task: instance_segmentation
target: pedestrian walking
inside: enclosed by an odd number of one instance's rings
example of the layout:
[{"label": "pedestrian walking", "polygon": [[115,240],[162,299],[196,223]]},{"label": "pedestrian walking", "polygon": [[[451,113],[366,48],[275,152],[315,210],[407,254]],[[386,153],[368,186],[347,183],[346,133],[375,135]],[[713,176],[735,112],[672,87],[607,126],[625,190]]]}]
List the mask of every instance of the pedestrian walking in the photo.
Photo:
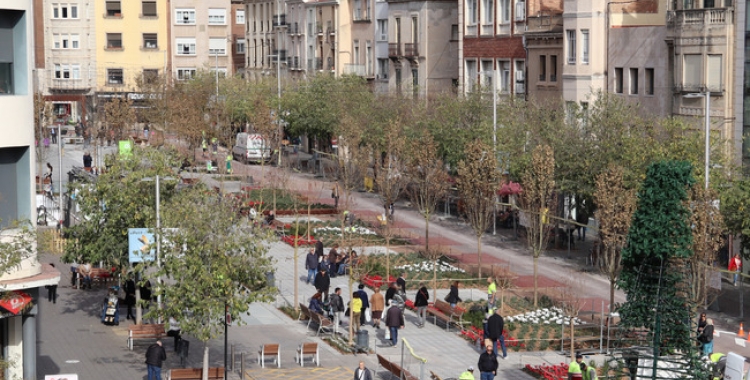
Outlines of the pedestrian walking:
[{"label": "pedestrian walking", "polygon": [[367,321],[366,312],[370,308],[370,304],[368,300],[368,296],[364,288],[365,288],[364,284],[359,284],[358,289],[359,297],[362,302],[362,305],[360,317],[360,325],[366,325]]},{"label": "pedestrian walking", "polygon": [[415,299],[414,305],[417,309],[417,313],[419,318],[418,326],[421,328],[424,326],[426,317],[426,311],[428,304],[429,297],[429,293],[424,283],[419,283],[420,286],[416,294]]},{"label": "pedestrian walking", "polygon": [[486,280],[488,281],[487,300],[488,306],[487,304],[487,309],[488,315],[491,315],[494,311],[496,303],[497,284],[496,283],[494,277],[490,277]]},{"label": "pedestrian walking", "polygon": [[458,291],[459,281],[454,281],[450,288],[449,293],[445,298],[444,300],[450,304],[451,308],[455,308],[457,304],[457,303],[462,301],[459,295]]},{"label": "pedestrian walking", "polygon": [[407,274],[406,272],[402,272],[396,282],[401,291],[401,293],[405,295],[406,293],[406,280]]},{"label": "pedestrian walking", "polygon": [[568,371],[568,380],[583,380],[583,377],[581,365],[583,358],[582,354],[577,353],[574,361],[570,363]]},{"label": "pedestrian walking", "polygon": [[173,337],[174,341],[173,348],[176,353],[179,347],[180,341],[182,340],[181,335],[181,328],[179,322],[173,316],[169,316],[167,335]]},{"label": "pedestrian walking", "polygon": [[338,269],[338,265],[340,258],[338,252],[338,244],[334,244],[332,248],[330,249],[328,254],[329,258],[329,273],[332,278],[337,276]]},{"label": "pedestrian walking", "polygon": [[52,143],[55,144],[59,143],[58,142],[57,133],[57,129],[54,127],[50,129],[50,134],[52,139]]},{"label": "pedestrian walking", "polygon": [[308,272],[306,282],[308,284],[315,279],[318,272],[318,257],[314,253],[313,249],[310,249],[306,257],[305,266]]},{"label": "pedestrian walking", "polygon": [[477,366],[480,372],[480,380],[493,380],[496,374],[498,366],[497,356],[494,354],[492,345],[488,344],[485,351],[480,355],[479,360]]},{"label": "pedestrian walking", "polygon": [[318,239],[315,244],[315,254],[318,258],[319,260],[323,255],[324,257],[324,246],[322,240]]},{"label": "pedestrian walking", "polygon": [[314,285],[318,292],[322,294],[325,300],[329,299],[328,298],[328,294],[330,287],[330,278],[327,272],[326,268],[320,268],[320,270],[315,277]]},{"label": "pedestrian walking", "polygon": [[507,357],[507,353],[503,335],[504,325],[504,320],[500,313],[498,308],[493,315],[488,318],[487,323],[488,338],[492,340],[493,352],[497,355],[499,354],[498,347],[499,342],[503,354],[502,358],[504,359]]},{"label": "pedestrian walking", "polygon": [[332,188],[332,193],[331,195],[334,200],[334,209],[338,209],[339,200],[340,196],[340,192],[338,182],[334,182],[334,184]]},{"label": "pedestrian walking", "polygon": [[[46,285],[45,288],[47,289],[48,293],[48,301],[54,303],[52,304],[56,304],[57,293],[57,289],[58,285],[57,284],[53,284],[51,285]],[[55,263],[50,263],[50,266],[55,267]]]},{"label": "pedestrian walking", "polygon": [[704,356],[710,356],[713,352],[713,340],[714,328],[712,319],[708,318],[705,326],[698,337],[699,342],[702,344],[702,352]]},{"label": "pedestrian walking", "polygon": [[362,309],[362,299],[360,299],[360,295],[358,291],[354,291],[352,295],[350,322],[353,326],[353,330],[355,333],[359,331],[361,326],[360,321],[360,317]]},{"label": "pedestrian walking", "polygon": [[739,280],[739,275],[742,271],[742,260],[739,255],[740,254],[735,254],[730,260],[729,262],[728,269],[730,272],[734,272],[733,278],[733,282],[734,286],[737,286],[738,278]]},{"label": "pedestrian walking", "polygon": [[401,308],[395,305],[391,305],[388,309],[386,316],[385,325],[389,328],[391,343],[392,346],[396,346],[398,341],[398,330],[403,329],[405,324],[403,312]]},{"label": "pedestrian walking", "polygon": [[467,369],[467,370],[460,374],[459,379],[460,380],[475,380],[474,373],[473,375],[474,369],[474,367],[473,366],[469,366]]},{"label": "pedestrian walking", "polygon": [[598,380],[596,369],[594,366],[586,365],[586,363],[582,362],[581,365],[583,380]]},{"label": "pedestrian walking", "polygon": [[153,345],[149,346],[145,354],[148,374],[148,380],[161,380],[161,369],[163,361],[167,358],[165,349],[163,348],[161,340],[157,340]]},{"label": "pedestrian walking", "polygon": [[228,174],[232,174],[232,162],[233,158],[231,153],[228,153],[225,159],[226,165],[226,173]]},{"label": "pedestrian walking", "polygon": [[85,170],[90,171],[91,171],[92,163],[93,160],[89,152],[87,151],[86,151],[83,156],[83,159],[82,159]]},{"label": "pedestrian walking", "polygon": [[331,296],[331,312],[334,318],[333,322],[334,326],[334,333],[339,333],[339,327],[341,324],[342,319],[341,317],[345,309],[343,299],[341,296],[341,287],[336,287],[333,294]]},{"label": "pedestrian walking", "polygon": [[126,320],[131,319],[131,317],[134,322],[136,319],[135,314],[133,311],[133,307],[136,301],[136,285],[132,274],[129,274],[124,286],[125,294],[125,302],[127,306],[127,313]]},{"label": "pedestrian walking", "polygon": [[354,372],[354,376],[353,380],[372,380],[372,376],[369,370],[365,366],[365,365],[364,361],[359,361],[359,365],[358,367]]},{"label": "pedestrian walking", "polygon": [[380,324],[384,308],[385,308],[385,301],[380,287],[376,287],[374,293],[370,299],[370,305],[372,312],[372,321],[373,325],[376,329],[380,329]]}]

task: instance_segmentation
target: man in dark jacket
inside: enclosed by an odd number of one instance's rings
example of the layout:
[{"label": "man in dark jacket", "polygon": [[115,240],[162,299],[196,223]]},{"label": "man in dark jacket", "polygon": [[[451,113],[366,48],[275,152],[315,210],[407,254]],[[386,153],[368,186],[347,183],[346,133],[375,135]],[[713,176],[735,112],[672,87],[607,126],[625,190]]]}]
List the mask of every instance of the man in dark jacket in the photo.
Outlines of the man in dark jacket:
[{"label": "man in dark jacket", "polygon": [[318,239],[315,244],[315,250],[314,252],[316,256],[320,259],[324,254],[324,246],[321,240],[319,239]]},{"label": "man in dark jacket", "polygon": [[321,268],[321,269],[317,274],[314,281],[314,285],[318,292],[322,294],[325,300],[329,298],[328,294],[330,287],[330,279],[325,268]]},{"label": "man in dark jacket", "polygon": [[420,287],[416,294],[415,299],[414,305],[417,309],[417,312],[419,319],[418,325],[421,329],[424,325],[426,317],[426,310],[428,306],[429,293],[426,287],[423,283],[420,283]]},{"label": "man in dark jacket", "polygon": [[493,353],[493,346],[488,344],[486,347],[486,351],[481,354],[478,363],[478,368],[480,372],[480,380],[493,380],[496,374],[498,366],[497,356]]},{"label": "man in dark jacket", "polygon": [[498,343],[499,341],[503,354],[503,359],[507,358],[507,353],[503,335],[502,335],[504,327],[504,320],[500,313],[500,309],[496,309],[495,313],[490,316],[487,321],[488,338],[492,340],[493,344],[493,351],[495,355],[498,355]]},{"label": "man in dark jacket", "polygon": [[366,323],[365,310],[369,308],[370,307],[368,297],[369,299],[369,297],[364,289],[365,288],[364,284],[359,284],[357,293],[358,292],[362,301],[362,307],[360,315],[360,325],[365,325]]},{"label": "man in dark jacket", "polygon": [[148,373],[148,380],[161,380],[161,369],[163,361],[167,358],[165,349],[162,346],[161,340],[157,340],[155,344],[151,345],[146,352],[146,361]]},{"label": "man in dark jacket", "polygon": [[341,323],[341,318],[342,314],[345,310],[345,307],[343,299],[341,296],[341,288],[337,287],[331,297],[330,306],[331,304],[331,311],[334,317],[334,333],[338,333],[338,329]]},{"label": "man in dark jacket", "polygon": [[308,273],[306,282],[309,283],[314,280],[318,272],[318,258],[311,248],[306,256],[305,267],[307,269]]},{"label": "man in dark jacket", "polygon": [[390,330],[391,345],[396,347],[398,339],[398,329],[404,329],[404,317],[403,312],[400,307],[390,307],[387,312],[385,324]]},{"label": "man in dark jacket", "polygon": [[402,272],[400,276],[396,281],[397,284],[403,294],[406,294],[406,280],[405,280],[407,275],[406,272]]}]

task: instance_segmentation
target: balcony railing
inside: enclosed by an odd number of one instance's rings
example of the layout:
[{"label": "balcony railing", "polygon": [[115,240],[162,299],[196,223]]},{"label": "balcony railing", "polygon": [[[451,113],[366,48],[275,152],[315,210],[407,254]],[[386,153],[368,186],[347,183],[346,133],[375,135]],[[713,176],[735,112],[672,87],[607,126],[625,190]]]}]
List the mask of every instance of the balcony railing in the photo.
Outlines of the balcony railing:
[{"label": "balcony railing", "polygon": [[389,43],[388,46],[388,53],[389,57],[398,57],[402,55],[401,52],[401,48],[400,43]]},{"label": "balcony railing", "polygon": [[712,8],[710,9],[701,9],[683,10],[669,11],[667,15],[668,23],[673,26],[700,25],[729,25],[733,24],[733,9],[718,9]]},{"label": "balcony railing", "polygon": [[344,69],[344,74],[353,74],[362,77],[364,77],[366,73],[365,69],[365,65],[359,64],[345,64]]},{"label": "balcony railing", "polygon": [[404,46],[404,56],[407,57],[418,57],[419,55],[418,43],[405,43]]},{"label": "balcony railing", "polygon": [[297,22],[290,24],[289,33],[293,35],[299,34],[299,30],[298,26],[299,26]]}]

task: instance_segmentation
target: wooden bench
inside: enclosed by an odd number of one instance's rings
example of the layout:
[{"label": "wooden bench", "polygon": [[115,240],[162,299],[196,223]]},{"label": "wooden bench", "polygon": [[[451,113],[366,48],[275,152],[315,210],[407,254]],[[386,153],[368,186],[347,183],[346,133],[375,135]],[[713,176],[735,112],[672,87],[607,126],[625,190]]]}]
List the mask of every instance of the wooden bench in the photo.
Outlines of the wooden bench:
[{"label": "wooden bench", "polygon": [[426,312],[433,316],[434,322],[436,325],[438,319],[442,320],[446,325],[446,329],[450,331],[450,325],[454,323],[461,327],[464,322],[462,318],[463,314],[467,311],[465,309],[457,306],[455,308],[451,308],[450,304],[441,300],[437,300],[434,305],[427,308]]},{"label": "wooden bench", "polygon": [[84,142],[84,138],[82,137],[61,137],[63,144],[83,144]]},{"label": "wooden bench", "polygon": [[334,324],[329,318],[321,314],[314,312],[310,312],[310,322],[308,322],[308,328],[310,323],[311,322],[317,324],[318,327],[316,331],[316,336],[318,336],[324,329],[328,329],[331,333],[333,330]]},{"label": "wooden bench", "polygon": [[396,377],[403,380],[420,380],[408,371],[396,364],[387,360],[387,359],[379,354],[377,354],[378,361],[381,367],[382,367]]},{"label": "wooden bench", "polygon": [[320,366],[318,343],[303,343],[297,348],[297,352],[296,356],[295,361],[299,362],[302,367],[304,368],[305,356],[310,356],[312,361],[318,366]]},{"label": "wooden bench", "polygon": [[307,320],[308,320],[308,327],[309,325],[309,321],[311,318],[311,313],[308,307],[306,306],[302,303],[299,304],[300,309],[300,313],[298,319],[299,320],[303,320],[303,318]]},{"label": "wooden bench", "polygon": [[[115,278],[114,273],[112,270],[104,268],[91,268],[90,275],[92,286],[94,282],[95,283],[104,283],[114,281]],[[80,290],[83,281],[84,283],[83,273],[81,273],[81,268],[79,265],[78,269],[79,271],[77,279],[77,285]]]},{"label": "wooden bench", "polygon": [[127,342],[129,350],[133,350],[134,341],[137,339],[142,340],[148,339],[151,340],[156,340],[160,339],[166,335],[164,327],[164,324],[143,324],[139,325],[133,325],[129,326],[128,331],[128,340]]},{"label": "wooden bench", "polygon": [[276,363],[279,369],[281,364],[280,361],[280,353],[279,344],[265,344],[260,346],[258,353],[258,362],[262,368],[265,368],[265,362],[266,358],[273,358]]},{"label": "wooden bench", "polygon": [[[201,380],[203,368],[185,368],[183,369],[171,369],[167,378],[169,380]],[[224,379],[224,368],[220,367],[213,368],[208,368],[208,379],[215,380],[220,379]]]}]

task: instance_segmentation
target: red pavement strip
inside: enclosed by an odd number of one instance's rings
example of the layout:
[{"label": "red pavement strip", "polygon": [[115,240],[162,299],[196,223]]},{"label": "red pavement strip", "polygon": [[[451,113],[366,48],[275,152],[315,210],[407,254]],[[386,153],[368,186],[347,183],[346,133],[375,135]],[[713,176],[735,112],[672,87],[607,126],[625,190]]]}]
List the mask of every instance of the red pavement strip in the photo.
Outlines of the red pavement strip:
[{"label": "red pavement strip", "polygon": [[[520,288],[534,288],[534,276],[532,275],[518,276],[513,282],[513,286]],[[565,284],[542,276],[538,276],[538,287],[564,287]]]}]

